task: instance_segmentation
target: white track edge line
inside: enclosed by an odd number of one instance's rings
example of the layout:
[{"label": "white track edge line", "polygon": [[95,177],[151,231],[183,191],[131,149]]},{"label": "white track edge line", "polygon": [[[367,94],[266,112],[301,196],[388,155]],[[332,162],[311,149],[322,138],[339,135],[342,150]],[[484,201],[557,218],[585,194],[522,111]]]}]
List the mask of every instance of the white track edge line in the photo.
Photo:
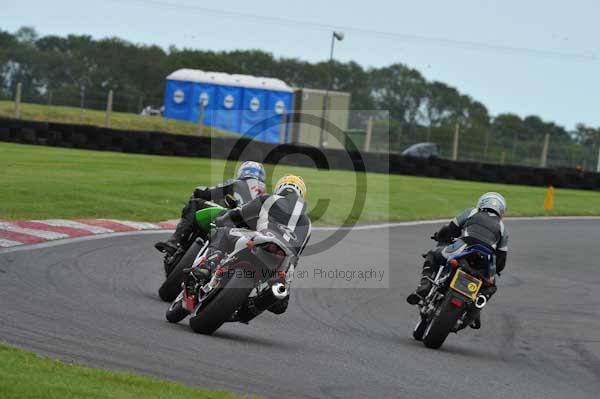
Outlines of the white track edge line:
[{"label": "white track edge line", "polygon": [[29,250],[39,249],[74,243],[108,238],[139,235],[160,234],[171,233],[174,230],[139,230],[141,231],[118,232],[93,235],[53,240],[32,244],[27,244],[4,248],[0,248],[0,254]]},{"label": "white track edge line", "polygon": [[[160,229],[158,230],[145,230],[126,232],[118,232],[53,240],[34,244],[27,244],[4,248],[0,248],[0,254],[26,250],[30,250],[49,247],[78,242],[115,237],[151,234],[159,234],[170,233],[174,229]],[[450,219],[439,219],[435,220],[430,220],[398,222],[363,225],[359,225],[351,227],[340,227],[330,226],[314,227],[313,230],[320,231],[353,230],[357,231],[386,228],[406,227],[426,225],[446,223]],[[504,219],[511,222],[516,221],[569,221],[573,220],[592,221],[596,220],[600,221],[600,216],[542,216],[540,217],[510,217]]]},{"label": "white track edge line", "polygon": [[[447,219],[421,220],[417,221],[395,222],[381,223],[377,224],[357,225],[350,227],[342,227],[328,226],[314,227],[313,230],[320,231],[352,230],[358,231],[365,230],[386,228],[405,227],[448,223],[451,219]],[[600,216],[542,216],[538,217],[512,217],[504,218],[505,221],[513,222],[514,221],[540,221],[583,220],[600,220]]]}]

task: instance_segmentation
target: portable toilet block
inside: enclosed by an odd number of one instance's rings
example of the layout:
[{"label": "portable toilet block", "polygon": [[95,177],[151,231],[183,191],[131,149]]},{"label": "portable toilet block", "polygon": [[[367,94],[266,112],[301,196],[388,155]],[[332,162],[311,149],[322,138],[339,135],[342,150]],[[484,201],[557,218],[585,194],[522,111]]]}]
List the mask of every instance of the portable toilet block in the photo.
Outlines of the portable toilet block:
[{"label": "portable toilet block", "polygon": [[[282,124],[286,119],[286,114],[290,112],[292,105],[293,90],[285,83],[278,79],[258,77],[247,75],[238,75],[189,69],[180,69],[167,76],[164,104],[165,110],[165,117],[175,119],[198,122],[201,110],[200,101],[204,104],[204,125],[247,136],[259,140],[271,143],[279,143],[282,130]],[[287,124],[283,125],[286,141],[288,137]]]}]

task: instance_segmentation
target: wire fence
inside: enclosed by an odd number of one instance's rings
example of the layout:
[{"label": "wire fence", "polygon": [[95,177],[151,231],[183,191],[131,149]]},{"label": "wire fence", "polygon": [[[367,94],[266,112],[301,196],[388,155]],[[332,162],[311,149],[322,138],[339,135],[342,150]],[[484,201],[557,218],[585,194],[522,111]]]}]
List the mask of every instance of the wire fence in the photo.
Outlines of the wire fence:
[{"label": "wire fence", "polygon": [[[20,96],[18,88],[13,95],[0,91],[0,116],[40,121],[93,125],[126,130],[143,130],[167,132],[181,134],[214,134],[211,130],[200,127],[195,123],[162,118],[162,109],[163,99],[161,95],[151,98],[119,91],[103,90],[85,90],[62,89],[48,90],[43,93],[32,93],[22,86]],[[21,101],[16,101],[19,96]]]},{"label": "wire fence", "polygon": [[[431,143],[428,150],[418,156],[436,156],[440,158],[501,164],[508,164],[534,167],[571,168],[590,171],[600,171],[600,146],[589,146],[580,144],[568,137],[547,136],[544,132],[533,138],[524,138],[525,135],[513,134],[509,136],[498,134],[490,127],[470,127],[457,124],[432,128],[416,125],[407,125],[398,121],[381,119],[371,121],[371,141],[368,146],[370,151],[396,153],[402,153],[418,143]],[[364,117],[363,120],[352,124],[353,129],[349,130],[349,136],[358,148],[366,148],[369,127]]]},{"label": "wire fence", "polygon": [[[448,126],[430,127],[404,124],[387,118],[387,111],[351,111],[347,135],[357,148],[374,152],[401,153],[417,143],[434,143],[438,153],[421,154],[456,160],[555,168],[572,168],[591,171],[600,171],[600,149],[596,146],[584,146],[567,137],[549,137],[546,146],[544,132],[534,138],[525,138],[517,133],[510,136],[496,134],[491,127],[463,126]],[[11,96],[0,90],[0,116],[13,117],[29,120],[96,125],[128,130],[146,130],[185,134],[221,135],[208,127],[199,127],[197,123],[175,120],[162,117],[163,95],[150,98],[138,95],[115,91],[109,100],[109,90],[93,91],[83,88],[79,90],[67,89],[48,90],[44,93],[31,93],[24,89],[20,94],[20,103],[17,107],[17,93]]]}]

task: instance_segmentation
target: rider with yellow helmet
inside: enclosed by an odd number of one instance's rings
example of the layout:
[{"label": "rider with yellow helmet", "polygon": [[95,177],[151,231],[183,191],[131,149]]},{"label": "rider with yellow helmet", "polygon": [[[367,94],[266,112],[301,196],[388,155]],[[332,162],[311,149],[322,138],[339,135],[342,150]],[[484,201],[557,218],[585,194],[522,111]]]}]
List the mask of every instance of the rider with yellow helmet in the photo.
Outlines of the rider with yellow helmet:
[{"label": "rider with yellow helmet", "polygon": [[[216,229],[211,238],[211,246],[205,258],[214,258],[221,259],[224,255],[232,250],[238,237],[230,235],[231,228],[240,227],[258,231],[268,231],[278,236],[283,243],[297,256],[301,254],[311,235],[311,222],[306,212],[307,206],[305,200],[307,189],[302,177],[292,175],[284,175],[276,184],[272,195],[261,195],[240,208],[231,210],[215,220]],[[196,280],[207,280],[212,273],[214,265],[207,262],[194,270],[191,270]],[[289,300],[289,295],[267,310],[277,314],[285,313]]]}]

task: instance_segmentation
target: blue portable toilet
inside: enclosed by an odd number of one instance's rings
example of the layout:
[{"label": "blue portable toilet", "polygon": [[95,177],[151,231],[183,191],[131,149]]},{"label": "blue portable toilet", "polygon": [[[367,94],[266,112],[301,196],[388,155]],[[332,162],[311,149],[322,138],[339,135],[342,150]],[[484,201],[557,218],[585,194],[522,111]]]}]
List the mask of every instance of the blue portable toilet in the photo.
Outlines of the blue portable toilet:
[{"label": "blue portable toilet", "polygon": [[267,92],[264,90],[250,88],[244,89],[244,94],[242,106],[244,111],[242,111],[241,128],[242,133],[253,138],[254,138],[262,132],[264,116],[265,116],[265,111],[267,104]]},{"label": "blue portable toilet", "polygon": [[[274,143],[279,143],[281,128],[278,118],[284,119],[283,115],[291,110],[293,93],[289,86],[279,79],[256,77],[248,75],[238,75],[189,69],[180,69],[167,76],[164,104],[165,110],[164,115],[168,118],[198,122],[200,110],[200,102],[204,102],[204,124],[231,132],[249,136],[258,140]],[[287,124],[283,127],[287,130]]]}]

